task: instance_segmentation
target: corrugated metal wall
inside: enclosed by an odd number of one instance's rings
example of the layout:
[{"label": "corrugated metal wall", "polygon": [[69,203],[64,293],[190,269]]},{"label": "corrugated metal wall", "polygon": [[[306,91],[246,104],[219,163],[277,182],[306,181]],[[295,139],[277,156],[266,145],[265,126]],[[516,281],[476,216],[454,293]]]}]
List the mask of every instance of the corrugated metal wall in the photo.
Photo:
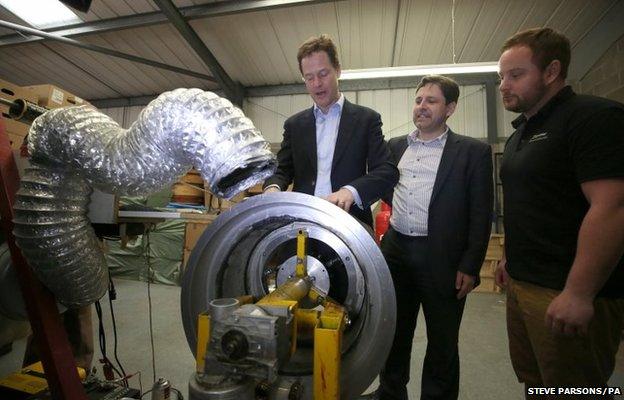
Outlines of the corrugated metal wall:
[{"label": "corrugated metal wall", "polygon": [[[351,102],[369,107],[379,112],[382,116],[384,136],[388,139],[409,133],[415,128],[412,122],[412,111],[414,99],[414,89],[369,90],[354,92],[345,92],[345,97]],[[282,139],[284,121],[290,116],[312,106],[312,101],[307,94],[276,96],[246,98],[243,107],[245,113],[261,131],[267,140],[272,143],[279,143]],[[487,136],[487,119],[485,87],[481,85],[461,86],[460,98],[455,113],[449,120],[448,124],[455,132],[485,140]],[[101,109],[102,111],[126,128],[137,119],[139,113],[143,107],[134,107]],[[505,112],[512,117],[499,113],[499,131],[509,134],[510,129],[502,129],[502,125],[510,126],[508,122],[513,118],[513,114]]]},{"label": "corrugated metal wall", "polygon": [[[409,133],[413,130],[412,113],[414,98],[414,89],[369,90],[345,93],[346,98],[355,103],[369,107],[379,112],[382,117],[384,135],[387,139]],[[270,142],[281,142],[283,123],[288,116],[311,106],[312,102],[308,94],[285,96],[274,96],[246,99],[244,106],[244,111],[254,122]],[[455,114],[450,118],[448,124],[455,132],[481,139],[487,139],[487,120],[485,87],[481,85],[461,86],[461,94]]]}]

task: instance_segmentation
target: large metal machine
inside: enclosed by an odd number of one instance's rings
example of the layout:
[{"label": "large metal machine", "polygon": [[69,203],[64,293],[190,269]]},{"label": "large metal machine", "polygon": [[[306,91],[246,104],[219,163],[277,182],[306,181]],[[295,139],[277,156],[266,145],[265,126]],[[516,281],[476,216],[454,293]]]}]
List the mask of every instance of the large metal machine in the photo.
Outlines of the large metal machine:
[{"label": "large metal machine", "polygon": [[[203,400],[248,399],[287,400],[317,400],[352,399],[362,394],[377,376],[389,352],[394,334],[396,309],[393,285],[389,270],[371,232],[343,210],[322,199],[299,193],[270,193],[252,198],[223,213],[211,224],[195,246],[185,272],[181,300],[183,323],[188,342],[198,364],[189,384],[190,399]],[[277,164],[266,143],[248,119],[228,102],[206,91],[180,89],[162,95],[147,107],[129,130],[124,130],[106,116],[84,107],[49,111],[37,120],[30,134],[29,147],[38,166],[30,169],[17,196],[15,218],[9,206],[2,209],[7,221],[16,220],[15,235],[39,277],[65,306],[87,305],[103,295],[106,272],[96,245],[85,246],[74,238],[90,238],[88,231],[75,236],[72,229],[83,226],[68,217],[84,219],[90,186],[107,188],[116,193],[148,192],[169,183],[192,164],[200,164],[213,192],[228,197],[270,175]],[[83,392],[60,374],[50,384],[55,393]],[[29,118],[42,112],[31,105],[14,103],[14,114]],[[3,153],[1,173],[13,169],[13,160]],[[13,241],[12,226],[7,231],[12,252],[21,256]],[[74,290],[76,285],[66,285],[69,280],[84,282],[88,290]],[[51,214],[62,216],[49,235]],[[65,195],[82,206],[70,209]],[[16,189],[6,190],[11,207]],[[40,320],[31,304],[31,320]],[[38,338],[45,339],[44,329],[37,328]],[[85,267],[86,260],[94,260],[95,268]],[[125,169],[121,168],[128,159],[134,161]],[[45,200],[47,207],[34,206]],[[44,364],[57,365],[45,358]]]},{"label": "large metal machine", "polygon": [[392,280],[384,259],[370,232],[346,212],[324,200],[304,194],[287,192],[262,195],[247,200],[222,215],[206,230],[193,251],[185,275],[182,290],[182,316],[188,342],[197,360],[197,371],[190,379],[189,392],[192,399],[317,399],[352,399],[364,392],[378,374],[388,353],[393,339],[396,309]]}]

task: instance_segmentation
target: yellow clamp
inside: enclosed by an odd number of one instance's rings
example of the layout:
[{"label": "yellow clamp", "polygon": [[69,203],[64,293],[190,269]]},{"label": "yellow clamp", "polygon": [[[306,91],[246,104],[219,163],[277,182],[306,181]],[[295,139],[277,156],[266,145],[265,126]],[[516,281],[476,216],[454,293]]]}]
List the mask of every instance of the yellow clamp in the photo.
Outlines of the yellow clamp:
[{"label": "yellow clamp", "polygon": [[299,230],[297,234],[297,251],[296,258],[297,256],[296,264],[296,268],[295,273],[297,277],[303,277],[307,276],[307,269],[306,250],[308,234],[303,230]]}]

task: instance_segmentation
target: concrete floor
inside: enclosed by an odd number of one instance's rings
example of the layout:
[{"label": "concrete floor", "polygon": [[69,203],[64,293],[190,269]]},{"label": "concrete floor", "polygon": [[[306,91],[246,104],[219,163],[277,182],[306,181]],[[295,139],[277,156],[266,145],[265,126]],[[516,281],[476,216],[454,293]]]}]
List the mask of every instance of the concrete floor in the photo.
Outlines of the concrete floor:
[{"label": "concrete floor", "polygon": [[[508,355],[505,322],[505,304],[503,295],[486,293],[475,293],[468,296],[460,338],[461,375],[460,388],[460,399],[471,400],[508,399],[524,399],[523,388],[517,381],[513,372]],[[155,377],[165,377],[188,398],[187,391],[188,380],[194,369],[194,360],[185,338],[180,313],[180,287],[151,285],[155,350]],[[117,297],[114,306],[119,339],[118,350],[119,357],[127,373],[141,371],[141,382],[145,391],[151,387],[153,374],[149,330],[147,283],[141,282],[116,279]],[[424,355],[426,343],[424,322],[421,318],[415,335],[412,359],[412,379],[409,385],[410,398],[418,399],[420,395],[420,369]],[[20,368],[25,340],[15,341],[12,352],[0,358],[0,377]],[[108,302],[106,298],[102,300],[107,336],[107,351],[109,358],[113,360],[113,339]],[[624,387],[624,346],[621,346],[615,373],[610,381],[611,385]],[[96,349],[94,365],[100,369],[97,359],[100,354],[97,339],[97,318],[94,311],[94,330]],[[132,387],[139,388],[139,379],[133,378],[130,382]],[[371,385],[371,389],[377,386],[376,382]]]}]

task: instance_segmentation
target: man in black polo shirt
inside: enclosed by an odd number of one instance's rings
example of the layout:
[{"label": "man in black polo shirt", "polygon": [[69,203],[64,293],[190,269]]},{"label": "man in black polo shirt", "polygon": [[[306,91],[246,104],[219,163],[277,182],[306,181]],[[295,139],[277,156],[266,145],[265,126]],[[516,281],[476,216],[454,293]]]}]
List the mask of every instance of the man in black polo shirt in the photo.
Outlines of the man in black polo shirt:
[{"label": "man in black polo shirt", "polygon": [[519,380],[527,386],[588,387],[604,387],[612,373],[624,321],[624,104],[597,97],[577,95],[564,83],[571,55],[568,38],[548,28],[521,31],[505,42],[499,62],[500,88],[505,109],[523,114],[512,123],[516,130],[506,143],[501,170],[504,194],[506,257],[498,266],[496,277],[498,285],[507,286],[507,321],[511,360]]}]

